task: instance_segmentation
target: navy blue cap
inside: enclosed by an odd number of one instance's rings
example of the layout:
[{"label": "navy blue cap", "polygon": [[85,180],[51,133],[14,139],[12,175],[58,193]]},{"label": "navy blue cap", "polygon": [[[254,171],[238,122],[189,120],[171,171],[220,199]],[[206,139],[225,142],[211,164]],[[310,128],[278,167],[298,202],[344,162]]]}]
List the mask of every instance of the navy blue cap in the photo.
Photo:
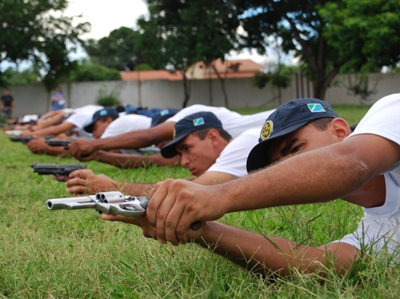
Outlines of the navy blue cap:
[{"label": "navy blue cap", "polygon": [[180,120],[175,124],[174,129],[173,140],[167,144],[161,149],[161,153],[163,157],[167,158],[171,158],[177,155],[176,146],[177,143],[182,140],[191,133],[195,131],[201,130],[207,128],[223,128],[220,120],[212,113],[203,111],[204,112],[197,112],[187,116]]},{"label": "navy blue cap", "polygon": [[89,133],[92,133],[93,131],[93,127],[95,122],[101,118],[107,116],[105,117],[110,117],[114,119],[118,118],[119,114],[115,108],[111,107],[106,107],[102,109],[95,112],[93,115],[91,123],[84,127],[84,130]]},{"label": "navy blue cap", "polygon": [[250,172],[265,167],[271,163],[267,155],[269,147],[274,139],[291,133],[297,130],[312,121],[323,118],[335,118],[339,117],[333,110],[333,109],[327,102],[313,98],[303,98],[293,100],[280,106],[267,118],[261,130],[259,142],[250,152],[247,161],[247,171]]},{"label": "navy blue cap", "polygon": [[179,110],[180,109],[172,108],[166,108],[168,109],[161,110],[161,111],[156,113],[152,116],[151,127],[153,127],[163,122],[169,118],[175,115]]}]

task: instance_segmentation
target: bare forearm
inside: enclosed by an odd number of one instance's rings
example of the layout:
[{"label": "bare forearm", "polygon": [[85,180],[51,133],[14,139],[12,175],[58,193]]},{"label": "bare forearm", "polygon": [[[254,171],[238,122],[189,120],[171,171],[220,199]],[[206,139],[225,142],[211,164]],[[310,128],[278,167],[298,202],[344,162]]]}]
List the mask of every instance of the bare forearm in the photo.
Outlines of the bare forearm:
[{"label": "bare forearm", "polygon": [[376,165],[372,165],[363,158],[359,158],[349,153],[342,153],[340,148],[335,148],[336,145],[329,148],[312,151],[290,158],[278,164],[250,175],[232,183],[229,182],[215,188],[220,188],[219,192],[225,196],[227,205],[230,212],[263,208],[277,206],[322,202],[340,198],[358,189],[366,182],[382,170]]},{"label": "bare forearm", "polygon": [[61,146],[57,146],[55,147],[46,145],[39,149],[40,150],[31,149],[32,152],[37,153],[41,153],[54,156],[70,156],[70,154],[68,150]]},{"label": "bare forearm", "polygon": [[94,141],[94,145],[96,150],[125,149],[135,149],[140,148],[147,147],[172,138],[173,136],[173,132],[174,122],[166,122],[151,128],[142,130],[138,130],[129,132],[113,137],[101,139]]},{"label": "bare forearm", "polygon": [[31,134],[41,136],[57,135],[66,132],[74,127],[74,125],[69,123],[65,123],[65,124],[58,125],[54,125],[46,128],[40,129]]},{"label": "bare forearm", "polygon": [[168,165],[173,166],[179,163],[179,159],[165,159],[159,154],[149,156],[135,155],[124,154],[116,153],[112,153],[105,151],[99,151],[95,154],[98,161],[113,165],[122,168],[131,168],[146,167],[150,165],[166,166]]},{"label": "bare forearm", "polygon": [[[199,245],[212,251],[247,269],[247,270],[267,276],[273,275],[288,275],[290,268],[295,267],[301,271],[312,272],[316,270],[325,260],[325,250],[318,248],[314,248],[297,244],[291,241],[273,236],[267,237],[216,222],[204,222],[202,237],[196,241]],[[348,263],[351,260],[347,259]]]}]

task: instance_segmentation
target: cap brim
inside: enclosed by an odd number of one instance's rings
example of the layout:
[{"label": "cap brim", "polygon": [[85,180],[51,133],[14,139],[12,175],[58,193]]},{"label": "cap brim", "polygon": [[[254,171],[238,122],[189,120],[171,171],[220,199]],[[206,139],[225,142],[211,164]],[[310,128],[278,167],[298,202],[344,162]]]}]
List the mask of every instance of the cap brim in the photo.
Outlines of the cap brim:
[{"label": "cap brim", "polygon": [[95,122],[93,122],[88,125],[84,127],[84,131],[89,132],[87,133],[92,133],[93,131],[93,127]]},{"label": "cap brim", "polygon": [[159,124],[164,122],[168,119],[176,114],[177,113],[168,113],[170,114],[166,114],[162,116],[158,119],[155,121],[151,123],[151,127],[153,127]]},{"label": "cap brim", "polygon": [[165,158],[171,158],[177,155],[178,153],[176,150],[176,144],[187,136],[187,134],[185,135],[183,135],[176,137],[170,142],[163,147],[161,149],[161,155]]},{"label": "cap brim", "polygon": [[311,121],[306,121],[286,128],[275,135],[266,140],[261,142],[254,147],[250,152],[248,156],[246,166],[248,174],[249,172],[257,170],[263,168],[267,166],[272,163],[268,157],[267,153],[272,141],[279,137],[284,136],[293,132],[310,122]]}]

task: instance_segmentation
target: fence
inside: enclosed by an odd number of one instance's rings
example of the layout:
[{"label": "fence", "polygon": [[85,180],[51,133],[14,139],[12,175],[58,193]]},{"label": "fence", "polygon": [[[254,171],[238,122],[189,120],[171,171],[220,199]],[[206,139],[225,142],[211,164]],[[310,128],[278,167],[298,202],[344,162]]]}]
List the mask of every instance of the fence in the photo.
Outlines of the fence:
[{"label": "fence", "polygon": [[[117,91],[121,100],[124,104],[137,105],[141,102],[144,107],[158,107],[162,108],[171,107],[181,108],[184,97],[183,85],[181,81],[168,81],[114,81],[69,83],[61,85],[68,107],[74,108],[95,103],[99,90]],[[237,108],[252,107],[268,107],[277,106],[292,99],[302,97],[312,97],[313,85],[303,77],[298,75],[293,77],[291,84],[288,88],[279,90],[269,84],[262,89],[252,86],[251,79],[225,79],[225,86],[228,97],[228,106]],[[358,79],[354,76],[342,75],[337,76],[332,85],[327,91],[325,100],[331,104],[344,104],[357,105],[361,103],[371,104],[385,95],[400,92],[400,73],[392,74],[370,74],[367,86],[369,91],[373,91],[369,100],[361,102],[360,98],[348,93],[350,82],[354,83]],[[43,85],[35,85],[33,86],[14,86],[10,88],[15,101],[16,110],[13,116],[23,114],[44,113],[50,109],[50,98],[51,94],[46,91]],[[197,104],[202,104],[214,106],[226,106],[219,80],[190,80],[191,94],[188,105]]]}]

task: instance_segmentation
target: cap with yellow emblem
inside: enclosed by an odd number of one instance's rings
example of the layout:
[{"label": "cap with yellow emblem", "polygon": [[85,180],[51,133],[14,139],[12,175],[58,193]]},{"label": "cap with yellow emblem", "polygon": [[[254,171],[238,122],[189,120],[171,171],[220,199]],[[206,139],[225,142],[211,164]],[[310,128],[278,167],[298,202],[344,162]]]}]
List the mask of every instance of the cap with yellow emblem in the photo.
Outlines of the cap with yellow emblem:
[{"label": "cap with yellow emblem", "polygon": [[278,137],[280,137],[291,133],[302,127],[313,120],[324,118],[334,118],[339,117],[333,110],[333,109],[327,102],[313,98],[303,98],[293,100],[278,107],[268,118],[265,122],[261,130],[259,142],[251,151],[247,160],[247,171],[250,172],[265,167],[271,163],[267,154],[271,141]]}]

